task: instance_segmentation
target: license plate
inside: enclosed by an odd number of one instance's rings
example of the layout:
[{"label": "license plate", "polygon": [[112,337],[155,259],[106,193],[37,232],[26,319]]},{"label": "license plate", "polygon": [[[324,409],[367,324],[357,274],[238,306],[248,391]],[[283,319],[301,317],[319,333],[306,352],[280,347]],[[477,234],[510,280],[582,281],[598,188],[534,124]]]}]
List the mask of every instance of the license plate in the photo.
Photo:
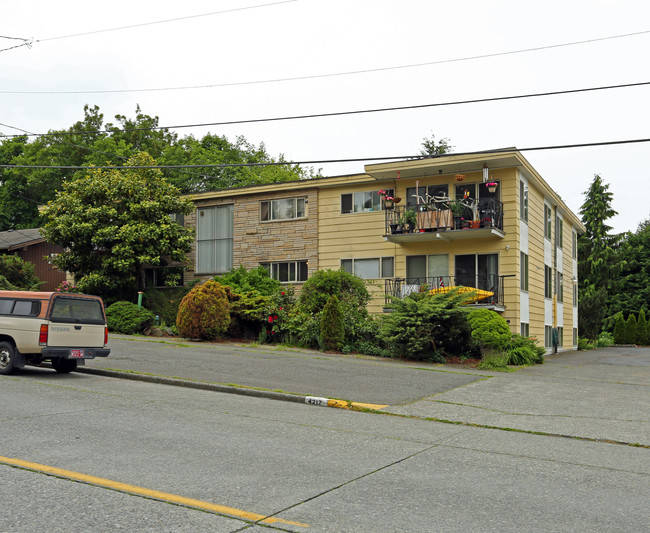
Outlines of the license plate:
[{"label": "license plate", "polygon": [[83,358],[84,356],[84,350],[82,349],[72,349],[70,352],[70,357],[73,358]]}]

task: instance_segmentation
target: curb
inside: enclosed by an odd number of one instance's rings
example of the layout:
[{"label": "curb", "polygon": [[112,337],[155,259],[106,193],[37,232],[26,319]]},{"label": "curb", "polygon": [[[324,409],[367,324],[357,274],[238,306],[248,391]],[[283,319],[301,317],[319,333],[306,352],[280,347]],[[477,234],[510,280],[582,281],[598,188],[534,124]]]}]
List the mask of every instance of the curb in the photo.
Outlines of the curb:
[{"label": "curb", "polygon": [[263,390],[182,379],[128,372],[82,367],[77,367],[76,372],[137,381],[219,392],[247,396],[320,406],[351,410],[377,410],[386,407],[386,405],[369,404],[353,402],[343,400]]}]

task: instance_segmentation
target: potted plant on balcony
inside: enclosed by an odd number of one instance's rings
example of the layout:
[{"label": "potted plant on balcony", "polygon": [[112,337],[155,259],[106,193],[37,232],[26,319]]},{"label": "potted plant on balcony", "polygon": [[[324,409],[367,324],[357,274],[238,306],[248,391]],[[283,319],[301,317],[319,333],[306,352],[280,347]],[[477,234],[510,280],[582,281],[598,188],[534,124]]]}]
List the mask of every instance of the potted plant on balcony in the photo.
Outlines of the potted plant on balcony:
[{"label": "potted plant on balcony", "polygon": [[415,211],[411,209],[406,209],[400,218],[400,223],[405,231],[412,231],[415,229],[417,220]]},{"label": "potted plant on balcony", "polygon": [[490,182],[486,183],[487,188],[490,193],[495,193],[498,186],[498,183],[496,182]]},{"label": "potted plant on balcony", "polygon": [[449,206],[452,212],[454,221],[454,229],[460,229],[465,211],[465,206],[459,201],[450,202]]}]

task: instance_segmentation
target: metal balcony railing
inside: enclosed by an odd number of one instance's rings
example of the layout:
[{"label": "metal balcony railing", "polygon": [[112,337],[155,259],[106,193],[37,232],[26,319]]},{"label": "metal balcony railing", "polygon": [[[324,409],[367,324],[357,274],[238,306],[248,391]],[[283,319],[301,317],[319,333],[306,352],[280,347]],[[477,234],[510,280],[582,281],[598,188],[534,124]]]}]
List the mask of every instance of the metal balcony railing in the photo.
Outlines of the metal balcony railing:
[{"label": "metal balcony railing", "polygon": [[486,198],[476,201],[470,198],[466,200],[454,200],[440,201],[411,207],[407,206],[397,206],[385,209],[385,233],[395,235],[406,233],[417,233],[437,231],[451,231],[467,229],[493,228],[503,231],[503,203],[493,198]]},{"label": "metal balcony railing", "polygon": [[467,287],[492,293],[492,294],[468,304],[481,307],[497,307],[504,308],[504,279],[513,275],[479,274],[475,276],[445,276],[414,278],[394,278],[385,280],[385,303],[389,305],[393,298],[403,298],[411,293],[426,292],[433,290],[443,291],[450,288]]}]

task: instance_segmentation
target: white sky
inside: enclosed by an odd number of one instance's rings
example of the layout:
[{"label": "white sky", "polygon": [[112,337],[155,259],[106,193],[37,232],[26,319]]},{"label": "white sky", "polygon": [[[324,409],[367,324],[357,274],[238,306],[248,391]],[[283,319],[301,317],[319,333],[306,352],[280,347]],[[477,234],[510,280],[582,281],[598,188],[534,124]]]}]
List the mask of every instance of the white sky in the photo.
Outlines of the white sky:
[{"label": "white sky", "polygon": [[[650,30],[650,3],[646,0],[551,0],[532,2],[517,0],[461,0],[446,2],[425,0],[199,0],[183,2],[164,0],[114,0],[107,2],[32,0],[0,0],[0,36],[40,39],[31,46],[0,52],[0,122],[36,133],[65,128],[83,118],[83,106],[97,104],[109,122],[117,113],[134,117],[136,104],[165,126],[423,104],[534,93],[650,81],[650,33],[525,53],[342,76],[186,90],[92,94],[31,94],[27,91],[80,91],[160,88],[273,80],[435,62],[596,39]],[[650,86],[639,87],[519,100],[294,121],[177,130],[180,135],[214,133],[233,139],[239,134],[256,144],[264,142],[270,154],[294,161],[416,155],[425,136],[448,137],[457,152],[516,146],[520,148],[650,138]],[[527,152],[523,154],[577,215],[595,172],[609,183],[619,215],[610,221],[616,232],[636,230],[638,223],[650,217],[650,142],[628,145]],[[267,4],[262,7],[62,39],[56,37]],[[317,165],[325,176],[363,172],[363,162]],[[0,39],[0,49],[17,45],[20,41]],[[15,135],[16,131],[0,125],[0,133]]]}]

